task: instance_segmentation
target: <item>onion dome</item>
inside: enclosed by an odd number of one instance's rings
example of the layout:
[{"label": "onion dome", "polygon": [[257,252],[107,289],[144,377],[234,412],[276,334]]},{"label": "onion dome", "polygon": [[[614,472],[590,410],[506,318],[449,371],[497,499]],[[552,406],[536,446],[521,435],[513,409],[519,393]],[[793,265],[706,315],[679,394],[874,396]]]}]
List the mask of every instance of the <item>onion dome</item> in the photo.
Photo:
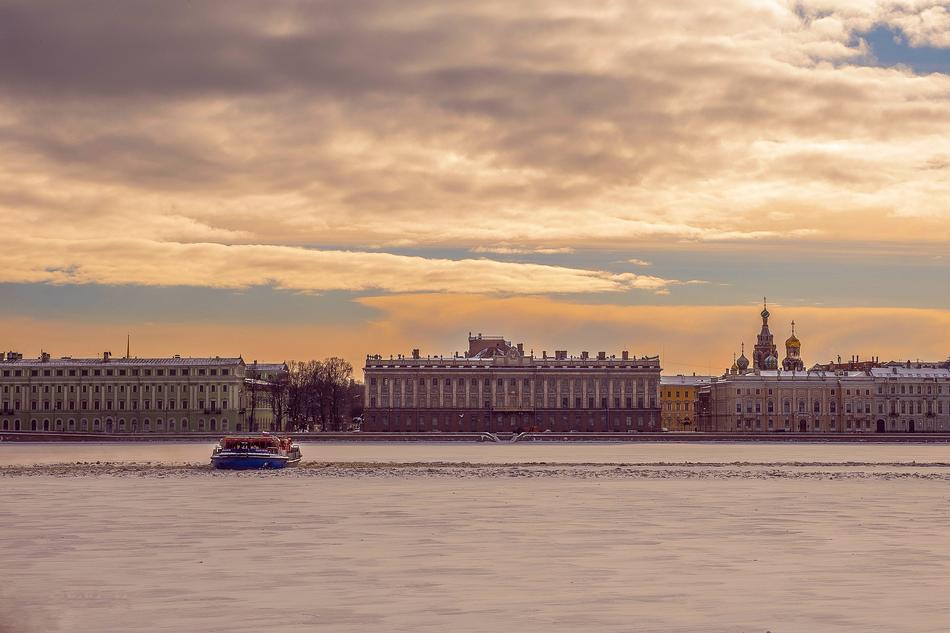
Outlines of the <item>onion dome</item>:
[{"label": "onion dome", "polygon": [[767,302],[764,298],[763,303],[763,309],[761,313],[760,312],[761,316],[764,320],[766,320],[770,317],[770,313],[767,308]]},{"label": "onion dome", "polygon": [[801,344],[800,340],[796,337],[794,329],[795,329],[795,324],[792,320],[792,332],[791,336],[787,339],[785,344],[787,348],[801,348]]},{"label": "onion dome", "polygon": [[778,358],[771,354],[764,360],[764,369],[769,370],[777,370],[778,366]]},{"label": "onion dome", "polygon": [[743,343],[742,353],[736,361],[737,368],[741,371],[745,371],[748,369],[750,362],[744,353],[744,345]]}]

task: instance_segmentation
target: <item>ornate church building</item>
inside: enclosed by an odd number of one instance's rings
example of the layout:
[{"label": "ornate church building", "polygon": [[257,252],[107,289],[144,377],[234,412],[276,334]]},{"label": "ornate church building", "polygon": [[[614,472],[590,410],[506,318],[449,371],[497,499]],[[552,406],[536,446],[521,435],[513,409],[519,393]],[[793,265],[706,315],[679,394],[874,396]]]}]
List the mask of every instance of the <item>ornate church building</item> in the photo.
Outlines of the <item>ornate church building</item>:
[{"label": "ornate church building", "polygon": [[[762,321],[762,326],[756,340],[752,355],[751,370],[755,372],[760,371],[775,371],[779,369],[778,351],[774,341],[774,337],[769,328],[769,319],[771,315],[767,307],[767,300],[764,300],[763,309],[760,314]],[[785,341],[786,354],[781,363],[781,369],[790,372],[800,372],[805,370],[804,362],[801,358],[801,341],[795,336],[795,325],[793,320],[791,336]],[[736,360],[728,373],[745,373],[749,372],[750,361],[746,358],[743,343],[741,356]]]}]

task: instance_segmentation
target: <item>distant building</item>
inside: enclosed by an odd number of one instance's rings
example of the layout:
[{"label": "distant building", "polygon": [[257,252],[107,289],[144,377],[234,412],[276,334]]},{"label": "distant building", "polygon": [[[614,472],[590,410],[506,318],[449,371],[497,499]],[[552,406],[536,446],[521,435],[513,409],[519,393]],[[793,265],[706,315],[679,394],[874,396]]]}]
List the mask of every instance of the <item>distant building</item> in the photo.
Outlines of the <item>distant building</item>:
[{"label": "distant building", "polygon": [[246,430],[245,413],[245,362],[239,357],[193,358],[189,357],[153,358],[112,358],[108,351],[98,358],[53,358],[45,353],[34,359],[24,359],[20,353],[0,353],[0,429],[11,431],[140,432],[146,433],[225,432]]},{"label": "distant building", "polygon": [[501,336],[469,335],[469,350],[463,355],[422,357],[417,349],[409,356],[401,355],[387,359],[377,355],[367,357],[365,368],[365,405],[362,429],[366,431],[479,431],[497,432],[540,431],[617,432],[656,431],[660,429],[660,363],[658,357],[635,357],[625,351],[618,357],[601,352],[592,358],[586,351],[575,357],[562,349],[551,355],[544,351],[540,357],[525,352],[522,344],[513,345]]},{"label": "distant building", "polygon": [[663,375],[660,380],[661,427],[670,431],[693,431],[698,430],[698,402],[700,388],[709,384],[711,376],[686,376],[682,375],[670,376]]},{"label": "distant building", "polygon": [[769,313],[766,307],[762,312],[763,326],[757,340],[752,369],[743,351],[721,378],[713,378],[699,389],[697,406],[700,430],[715,432],[798,432],[821,433],[920,432],[950,431],[950,369],[941,363],[880,363],[877,358],[861,361],[856,355],[847,363],[840,362],[817,366],[806,372],[801,356],[801,343],[793,331],[786,343],[786,356],[779,369],[776,365],[768,324]]},{"label": "distant building", "polygon": [[275,419],[273,404],[273,390],[277,388],[286,389],[285,380],[289,371],[286,363],[260,363],[256,360],[246,365],[245,391],[246,397],[246,428],[253,431],[279,431]]}]

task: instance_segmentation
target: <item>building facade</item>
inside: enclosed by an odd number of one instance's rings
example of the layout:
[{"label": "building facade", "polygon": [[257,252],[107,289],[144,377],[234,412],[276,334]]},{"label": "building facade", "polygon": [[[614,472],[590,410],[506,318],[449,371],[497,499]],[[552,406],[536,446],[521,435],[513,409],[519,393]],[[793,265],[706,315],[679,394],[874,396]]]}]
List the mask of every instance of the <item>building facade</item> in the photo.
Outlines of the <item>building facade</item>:
[{"label": "building facade", "polygon": [[711,377],[707,376],[691,376],[678,375],[674,376],[661,376],[660,385],[661,428],[671,431],[698,431],[698,402],[700,388],[709,384]]},{"label": "building facade", "polygon": [[929,432],[950,432],[950,369],[892,367],[852,372],[757,372],[714,379],[700,399],[708,399],[708,411],[700,417],[700,430],[715,432],[797,432],[820,433]]},{"label": "building facade", "polygon": [[566,350],[540,356],[525,353],[522,344],[513,345],[502,337],[486,337],[469,335],[469,348],[467,354],[448,357],[422,357],[415,349],[411,355],[385,359],[377,355],[366,359],[363,430],[403,432],[519,432],[523,431],[586,432],[615,432],[658,431],[660,427],[660,363],[657,357],[635,357],[624,351],[619,358],[602,352],[593,357],[583,351],[579,356],[569,356]]},{"label": "building facade", "polygon": [[[283,421],[278,422],[275,412],[274,397],[278,398],[277,408],[286,407],[287,378],[289,373],[289,369],[287,363],[260,363],[255,360],[246,364],[244,387],[247,430],[252,431],[282,431]],[[275,394],[275,389],[282,390],[280,394]]]},{"label": "building facade", "polygon": [[99,358],[52,358],[46,353],[35,359],[24,359],[18,352],[0,354],[0,429],[7,431],[37,431],[107,433],[122,432],[156,433],[221,432],[246,430],[244,392],[245,362],[240,358],[114,358],[106,352]]},{"label": "building facade", "polygon": [[882,366],[876,358],[865,362],[854,356],[849,364],[833,363],[806,371],[801,355],[801,342],[795,334],[793,320],[791,337],[786,341],[786,357],[778,368],[768,329],[769,312],[766,307],[762,312],[762,333],[758,336],[751,369],[743,351],[721,378],[713,378],[698,394],[699,429],[712,432],[773,432],[846,433],[901,432],[950,432],[950,369],[933,365],[888,363]]}]

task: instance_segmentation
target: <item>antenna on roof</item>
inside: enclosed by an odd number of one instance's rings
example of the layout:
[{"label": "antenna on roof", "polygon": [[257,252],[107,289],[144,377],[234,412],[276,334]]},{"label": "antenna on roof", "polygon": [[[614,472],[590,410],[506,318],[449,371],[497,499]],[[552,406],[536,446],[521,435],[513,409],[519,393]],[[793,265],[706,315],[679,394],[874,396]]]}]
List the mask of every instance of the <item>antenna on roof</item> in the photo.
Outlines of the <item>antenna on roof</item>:
[{"label": "antenna on roof", "polygon": [[130,359],[130,333],[128,333],[127,336],[127,346],[126,359]]}]

